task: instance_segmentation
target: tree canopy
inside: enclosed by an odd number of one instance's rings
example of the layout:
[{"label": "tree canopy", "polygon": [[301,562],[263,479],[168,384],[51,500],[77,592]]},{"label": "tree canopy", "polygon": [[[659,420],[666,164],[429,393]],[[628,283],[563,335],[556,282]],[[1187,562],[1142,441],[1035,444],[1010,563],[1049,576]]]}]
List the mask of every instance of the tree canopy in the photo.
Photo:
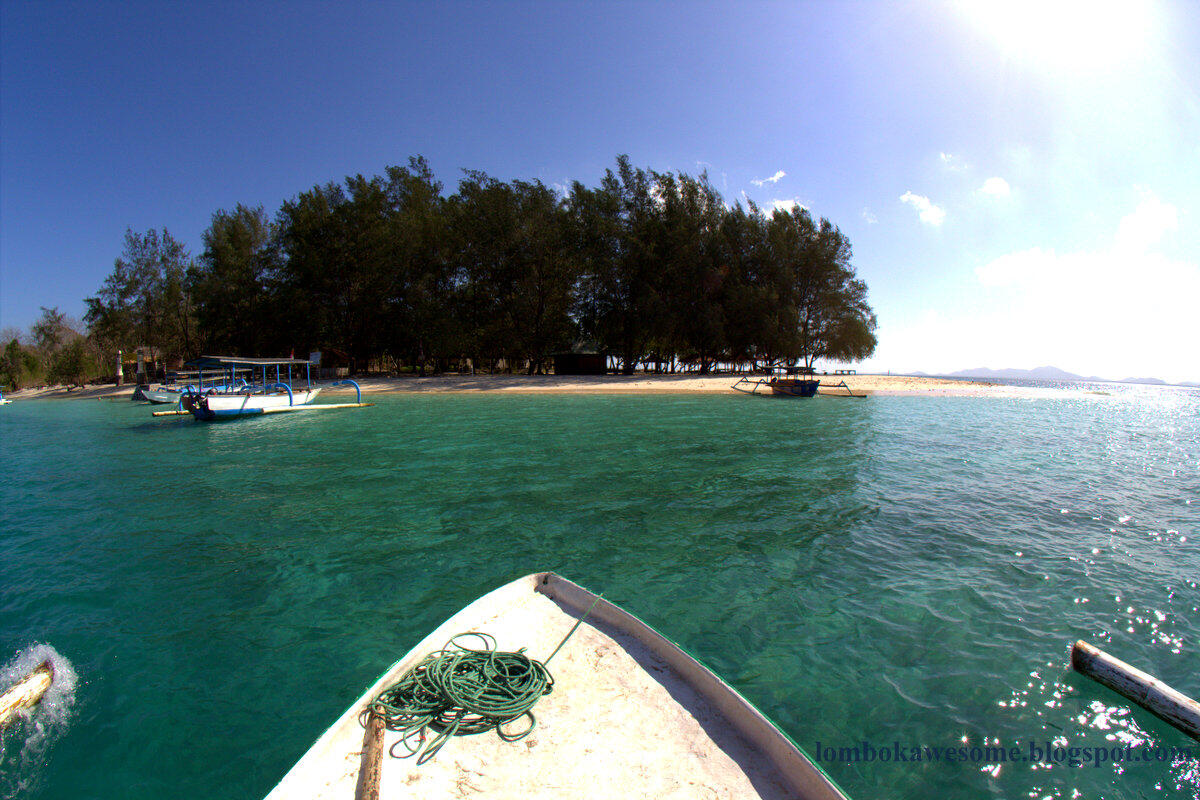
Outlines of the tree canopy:
[{"label": "tree canopy", "polygon": [[385,169],[385,174],[317,185],[284,202],[272,218],[261,206],[215,211],[196,259],[168,231],[126,232],[123,252],[96,295],[86,300],[91,339],[104,353],[144,346],[174,360],[212,350],[258,356],[326,349],[345,353],[356,369],[442,369],[456,363],[543,371],[553,353],[584,345],[611,354],[625,373],[648,361],[707,371],[716,363],[780,363],[859,360],[874,352],[876,319],[851,261],[851,244],[835,225],[800,208],[764,214],[756,205],[727,204],[704,176],[639,169],[622,155],[594,188],[576,182],[562,194],[538,181],[504,180],[468,170],[448,197],[423,157]]}]

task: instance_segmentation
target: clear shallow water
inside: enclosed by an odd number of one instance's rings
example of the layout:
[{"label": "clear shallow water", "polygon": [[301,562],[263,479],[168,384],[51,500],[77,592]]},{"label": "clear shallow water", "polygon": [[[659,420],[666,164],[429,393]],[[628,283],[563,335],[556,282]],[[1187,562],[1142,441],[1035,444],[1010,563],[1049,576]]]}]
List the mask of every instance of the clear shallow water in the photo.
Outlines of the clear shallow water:
[{"label": "clear shallow water", "polygon": [[[72,662],[79,678],[70,723],[35,766],[0,761],[0,797],[20,778],[36,797],[262,796],[365,686],[438,623],[474,597],[522,574],[550,568],[604,593],[681,643],[739,688],[806,749],[868,742],[942,746],[1051,739],[1079,747],[1143,742],[1187,746],[1191,740],[1066,668],[1069,642],[1086,637],[1195,697],[1200,691],[1200,394],[1149,389],[1130,395],[1064,400],[891,398],[790,402],[740,397],[395,396],[370,409],[205,425],[186,420],[150,421],[148,407],[121,402],[17,402],[1,410],[0,663],[36,642],[49,643]],[[1200,781],[1196,762],[1083,767],[1004,764],[827,764],[826,769],[852,797],[1196,797]]]}]

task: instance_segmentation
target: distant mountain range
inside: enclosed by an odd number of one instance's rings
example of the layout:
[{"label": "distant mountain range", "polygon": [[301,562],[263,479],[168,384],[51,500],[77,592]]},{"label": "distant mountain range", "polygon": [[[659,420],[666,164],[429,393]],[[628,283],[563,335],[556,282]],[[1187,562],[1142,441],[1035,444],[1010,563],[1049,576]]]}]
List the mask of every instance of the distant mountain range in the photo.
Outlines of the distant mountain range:
[{"label": "distant mountain range", "polygon": [[[1166,381],[1156,378],[1128,378],[1116,380],[1094,376],[1083,376],[1071,373],[1053,366],[1045,366],[1032,369],[992,369],[983,367],[962,370],[948,374],[944,377],[995,379],[1025,379],[1067,382],[1107,382],[1152,385],[1170,385]],[[1185,382],[1177,385],[1196,387],[1200,387],[1200,383]],[[913,373],[920,375],[925,373]]]}]

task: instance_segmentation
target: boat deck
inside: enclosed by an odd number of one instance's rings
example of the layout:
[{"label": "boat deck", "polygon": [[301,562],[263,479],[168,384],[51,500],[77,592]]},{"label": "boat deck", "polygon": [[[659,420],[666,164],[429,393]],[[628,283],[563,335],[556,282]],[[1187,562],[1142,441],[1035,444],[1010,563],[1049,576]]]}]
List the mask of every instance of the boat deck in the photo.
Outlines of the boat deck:
[{"label": "boat deck", "polygon": [[[398,740],[398,733],[385,731],[378,788],[380,798],[448,798],[477,796],[518,800],[571,797],[740,798],[844,798],[820,772],[756,710],[718,678],[632,615],[602,600],[548,666],[555,680],[554,690],[535,704],[536,728],[525,740],[506,743],[493,733],[451,738],[432,761],[418,767],[415,758],[395,759],[386,752]],[[398,663],[351,707],[269,795],[269,800],[355,797],[360,768],[371,758],[358,717],[371,698],[456,633],[475,630],[493,634],[502,650],[525,648],[530,656],[543,661],[590,606],[593,594],[553,574],[529,575],[480,598],[446,622]]]}]

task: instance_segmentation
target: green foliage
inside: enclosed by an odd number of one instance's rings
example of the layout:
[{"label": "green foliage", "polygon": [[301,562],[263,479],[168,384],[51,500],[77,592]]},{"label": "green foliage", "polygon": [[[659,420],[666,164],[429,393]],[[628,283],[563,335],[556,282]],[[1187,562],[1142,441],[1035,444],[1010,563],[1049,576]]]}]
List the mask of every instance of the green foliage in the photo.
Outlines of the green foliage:
[{"label": "green foliage", "polygon": [[590,190],[575,182],[570,201],[570,212],[574,220],[578,250],[584,266],[577,314],[586,333],[620,356],[623,373],[630,374],[653,342],[663,340],[669,335],[670,325],[663,299],[667,287],[660,247],[663,226],[656,200],[652,193],[652,175],[644,170],[632,167],[627,156],[619,156],[616,173],[608,169],[598,188]]},{"label": "green foliage", "polygon": [[37,350],[46,357],[56,352],[73,333],[64,314],[56,307],[51,308],[41,307],[42,315],[32,326],[30,332]]},{"label": "green foliage", "polygon": [[77,335],[65,343],[51,358],[47,378],[52,383],[82,385],[99,372],[97,353],[85,337]]},{"label": "green foliage", "polygon": [[14,336],[8,343],[0,354],[0,386],[5,390],[15,391],[34,382],[40,374],[40,360],[36,352],[29,348],[24,346]]},{"label": "green foliage", "polygon": [[540,182],[503,183],[477,172],[468,172],[450,203],[454,248],[450,253],[468,351],[488,360],[504,359],[510,364],[527,358],[530,372],[543,370],[550,353],[569,346],[573,332],[570,311],[572,289],[577,278],[577,262],[570,247],[566,219],[557,196]]},{"label": "green foliage", "polygon": [[[317,350],[347,355],[356,371],[376,362],[423,372],[457,362],[545,370],[550,355],[585,340],[618,357],[626,374],[646,359],[708,371],[716,361],[776,363],[864,359],[874,351],[876,320],[852,264],[850,243],[834,225],[801,209],[765,216],[754,204],[727,206],[705,176],[646,171],[621,155],[595,188],[576,182],[564,198],[539,182],[503,181],[469,170],[448,198],[425,160],[418,157],[370,178],[360,175],[310,188],[284,203],[272,220],[261,207],[217,211],[203,237],[203,251],[195,264],[168,232],[126,233],[125,250],[98,293],[87,301],[91,341],[105,352],[149,345],[168,358],[214,351],[260,356]],[[47,317],[38,350],[62,348],[67,339],[54,339],[59,320]]]},{"label": "green foliage", "polygon": [[96,295],[85,300],[87,308],[84,320],[88,325],[92,340],[106,353],[146,346],[168,359],[195,354],[194,315],[186,281],[190,260],[185,247],[164,229],[161,234],[153,230],[140,234],[126,230],[124,252],[114,263],[113,269]]},{"label": "green foliage", "polygon": [[197,349],[206,352],[259,352],[267,334],[263,326],[252,324],[273,312],[270,296],[270,281],[277,271],[278,259],[274,243],[276,228],[261,207],[249,208],[240,204],[232,211],[218,211],[213,215],[210,226],[202,236],[204,249],[197,262],[190,265],[186,278],[186,289],[195,308]]}]

